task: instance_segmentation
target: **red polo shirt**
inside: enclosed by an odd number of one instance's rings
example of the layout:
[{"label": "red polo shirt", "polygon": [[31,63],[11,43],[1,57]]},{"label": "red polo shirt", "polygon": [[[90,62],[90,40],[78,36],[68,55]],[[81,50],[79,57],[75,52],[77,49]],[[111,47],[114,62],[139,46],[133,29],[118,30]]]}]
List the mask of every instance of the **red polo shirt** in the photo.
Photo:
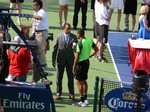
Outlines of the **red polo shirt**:
[{"label": "red polo shirt", "polygon": [[9,73],[10,75],[17,76],[22,76],[27,75],[28,70],[32,68],[27,66],[27,65],[31,63],[31,55],[29,50],[25,47],[20,47],[20,48],[17,53],[16,53],[9,49],[8,52],[8,59],[10,60]]}]

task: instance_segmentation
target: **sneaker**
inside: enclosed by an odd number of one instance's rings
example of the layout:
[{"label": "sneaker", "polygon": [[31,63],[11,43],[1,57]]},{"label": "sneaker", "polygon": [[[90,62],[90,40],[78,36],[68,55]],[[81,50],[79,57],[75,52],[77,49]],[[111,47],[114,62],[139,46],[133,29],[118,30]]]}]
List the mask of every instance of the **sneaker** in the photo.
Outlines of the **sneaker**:
[{"label": "sneaker", "polygon": [[100,57],[99,56],[98,61],[104,63],[102,62],[107,63],[108,61],[106,58],[102,57],[103,58]]},{"label": "sneaker", "polygon": [[77,104],[81,105],[83,102],[81,101],[80,100]]},{"label": "sneaker", "polygon": [[52,85],[52,81],[48,80],[49,79],[42,78],[42,83],[43,83],[47,85]]},{"label": "sneaker", "polygon": [[84,101],[86,104],[87,105],[89,105],[89,101],[87,99]]},{"label": "sneaker", "polygon": [[73,106],[82,107],[86,107],[88,105],[84,102],[80,101],[77,103],[73,104]]},{"label": "sneaker", "polygon": [[97,60],[98,62],[102,62],[102,57],[98,57]]},{"label": "sneaker", "polygon": [[82,107],[86,107],[87,105],[84,101],[81,105]]},{"label": "sneaker", "polygon": [[107,59],[103,57],[103,58],[102,62],[107,63],[108,63],[108,60]]},{"label": "sneaker", "polygon": [[7,79],[6,77],[5,80],[6,81],[13,81],[15,77],[16,76],[8,75]]}]

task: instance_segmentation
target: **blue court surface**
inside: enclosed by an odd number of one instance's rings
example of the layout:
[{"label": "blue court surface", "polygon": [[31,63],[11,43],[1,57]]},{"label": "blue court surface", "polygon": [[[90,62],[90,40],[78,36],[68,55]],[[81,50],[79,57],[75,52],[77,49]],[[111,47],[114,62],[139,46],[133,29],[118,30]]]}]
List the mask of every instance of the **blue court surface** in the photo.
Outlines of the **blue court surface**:
[{"label": "blue court surface", "polygon": [[132,80],[133,73],[132,75],[131,70],[132,65],[129,66],[128,63],[129,60],[128,51],[127,43],[129,38],[132,36],[132,33],[118,32],[109,32],[108,47],[110,51],[114,66],[116,70],[118,77],[119,81],[127,82],[131,82]]}]

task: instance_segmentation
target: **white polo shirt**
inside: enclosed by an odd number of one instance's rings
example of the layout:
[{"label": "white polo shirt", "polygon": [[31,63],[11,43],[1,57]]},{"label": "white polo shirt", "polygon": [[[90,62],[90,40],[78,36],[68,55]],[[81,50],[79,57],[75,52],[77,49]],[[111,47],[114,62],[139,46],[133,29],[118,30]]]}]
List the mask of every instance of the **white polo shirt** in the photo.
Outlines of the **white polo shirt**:
[{"label": "white polo shirt", "polygon": [[48,30],[49,26],[48,21],[48,17],[46,12],[42,9],[38,10],[40,11],[35,11],[34,14],[35,15],[41,16],[42,18],[43,19],[39,20],[32,18],[32,25],[33,31],[38,30]]},{"label": "white polo shirt", "polygon": [[150,2],[150,0],[142,0],[142,3],[149,2]]},{"label": "white polo shirt", "polygon": [[109,25],[109,21],[107,20],[109,16],[108,12],[107,7],[106,7],[101,4],[96,0],[95,3],[95,14],[96,22],[100,25]]}]

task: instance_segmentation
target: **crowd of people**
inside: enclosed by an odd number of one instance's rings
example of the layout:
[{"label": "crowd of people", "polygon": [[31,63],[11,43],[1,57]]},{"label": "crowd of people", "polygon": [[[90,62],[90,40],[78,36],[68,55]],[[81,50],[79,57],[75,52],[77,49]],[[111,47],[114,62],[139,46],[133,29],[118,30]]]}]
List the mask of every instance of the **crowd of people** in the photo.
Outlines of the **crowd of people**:
[{"label": "crowd of people", "polygon": [[[74,5],[73,25],[73,29],[77,29],[77,35],[71,33],[71,25],[67,22],[68,14],[68,10],[69,0],[59,0],[60,9],[59,10],[59,27],[65,31],[57,35],[55,44],[54,45],[52,55],[52,64],[54,68],[56,68],[56,100],[61,100],[62,96],[62,91],[63,85],[62,83],[64,71],[66,69],[68,81],[69,99],[75,100],[74,85],[74,78],[75,78],[78,89],[80,96],[80,101],[75,104],[75,106],[86,106],[89,104],[87,96],[88,89],[88,85],[87,81],[88,77],[88,72],[90,63],[89,59],[95,55],[99,62],[107,62],[107,60],[103,54],[104,49],[108,41],[108,34],[110,23],[114,9],[117,9],[118,13],[117,20],[116,30],[119,31],[121,30],[120,25],[122,11],[124,8],[125,20],[125,27],[124,31],[129,31],[129,15],[132,14],[132,28],[131,30],[134,34],[135,30],[136,19],[137,5],[137,0],[91,0],[91,8],[93,11],[93,22],[94,36],[96,39],[95,43],[92,39],[87,38],[85,32],[87,24],[86,22],[87,18],[88,0],[75,0]],[[47,43],[46,42],[48,35],[48,30],[49,26],[48,21],[49,21],[47,13],[48,11],[48,0],[33,0],[33,5],[34,13],[30,24],[26,25],[23,25],[19,16],[17,21],[20,26],[22,30],[21,31],[26,38],[29,33],[29,28],[32,28],[32,34],[34,34],[34,39],[38,46],[36,50],[37,55],[41,64],[44,70],[47,66],[45,47]],[[6,80],[26,81],[27,71],[32,68],[33,70],[33,77],[32,82],[39,82],[41,75],[38,71],[38,67],[35,61],[31,62],[31,55],[28,49],[24,47],[11,46],[8,51],[8,58],[10,61],[9,74]],[[150,4],[150,0],[143,0],[142,5],[140,12],[140,16],[139,23],[140,24],[137,38],[141,38],[150,39],[150,28],[149,30],[150,20],[149,10]],[[22,7],[24,0],[10,0],[10,9],[11,7],[10,13],[13,13],[13,10],[16,6],[18,9],[18,13],[21,14],[22,12]],[[82,20],[81,24],[82,28],[78,28],[78,15],[81,8],[82,10]],[[64,13],[64,23],[62,17]],[[19,60],[22,62],[20,66]],[[17,40],[22,38],[17,37]],[[23,65],[25,67],[19,67]]]}]

